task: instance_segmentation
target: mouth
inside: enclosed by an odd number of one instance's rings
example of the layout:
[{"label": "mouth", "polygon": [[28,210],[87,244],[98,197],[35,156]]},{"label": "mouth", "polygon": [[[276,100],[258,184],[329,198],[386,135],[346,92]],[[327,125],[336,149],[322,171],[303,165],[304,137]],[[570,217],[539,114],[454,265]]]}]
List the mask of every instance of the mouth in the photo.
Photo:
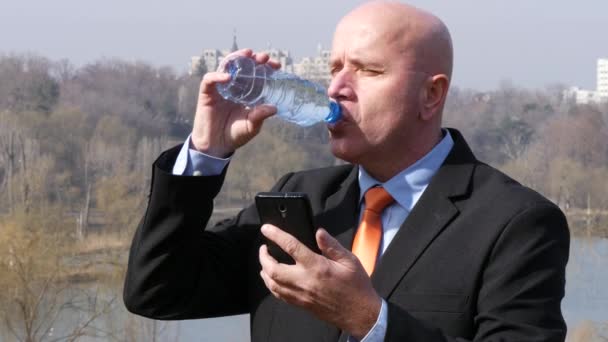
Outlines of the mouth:
[{"label": "mouth", "polygon": [[337,133],[338,131],[343,129],[343,127],[348,125],[354,123],[354,119],[352,116],[347,104],[341,102],[337,102],[341,108],[341,119],[334,123],[327,124],[327,127],[331,134],[332,133]]},{"label": "mouth", "polygon": [[334,123],[328,124],[327,123],[327,128],[331,133],[335,133],[339,131],[344,127],[351,123],[352,122],[352,118],[343,116],[340,120]]},{"label": "mouth", "polygon": [[341,108],[341,117],[337,122],[333,123],[329,123],[328,122],[327,127],[330,132],[333,132],[339,129],[348,123],[353,121],[353,119],[348,110],[343,104],[339,103],[339,104]]},{"label": "mouth", "polygon": [[340,105],[341,113],[341,119],[336,122],[336,124],[337,124],[344,121],[353,121],[353,119],[351,113],[351,112],[346,104],[338,102],[339,107]]}]

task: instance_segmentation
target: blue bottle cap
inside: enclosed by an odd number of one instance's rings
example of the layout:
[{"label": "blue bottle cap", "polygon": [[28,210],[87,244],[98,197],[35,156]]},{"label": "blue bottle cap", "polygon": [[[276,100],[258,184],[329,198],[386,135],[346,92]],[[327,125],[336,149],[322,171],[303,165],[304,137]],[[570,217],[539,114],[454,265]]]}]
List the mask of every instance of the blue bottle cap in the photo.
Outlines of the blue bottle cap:
[{"label": "blue bottle cap", "polygon": [[341,119],[342,117],[342,112],[341,108],[339,104],[333,101],[330,101],[329,108],[330,108],[330,112],[324,120],[327,123],[335,123]]}]

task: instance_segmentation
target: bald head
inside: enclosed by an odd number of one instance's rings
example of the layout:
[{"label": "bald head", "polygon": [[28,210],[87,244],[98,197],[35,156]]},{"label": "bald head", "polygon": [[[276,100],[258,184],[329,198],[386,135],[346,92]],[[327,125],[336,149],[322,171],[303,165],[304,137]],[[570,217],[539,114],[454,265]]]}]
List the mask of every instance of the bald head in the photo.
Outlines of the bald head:
[{"label": "bald head", "polygon": [[342,124],[330,130],[332,152],[340,158],[361,165],[378,180],[387,180],[421,158],[440,141],[443,110],[447,96],[452,70],[452,45],[449,32],[441,20],[429,13],[414,7],[396,2],[375,1],[366,3],[347,14],[338,24],[334,36],[330,63],[332,78],[328,91],[329,97],[337,101],[343,109],[344,118]]},{"label": "bald head", "polygon": [[409,5],[397,2],[383,1],[371,1],[356,8],[344,17],[339,24],[337,30],[339,30],[345,26],[351,28],[355,27],[359,28],[359,32],[374,31],[381,37],[388,40],[393,48],[398,49],[402,56],[409,59],[412,68],[430,75],[445,74],[450,80],[452,71],[453,59],[452,43],[450,34],[444,23],[438,18],[430,13]]}]

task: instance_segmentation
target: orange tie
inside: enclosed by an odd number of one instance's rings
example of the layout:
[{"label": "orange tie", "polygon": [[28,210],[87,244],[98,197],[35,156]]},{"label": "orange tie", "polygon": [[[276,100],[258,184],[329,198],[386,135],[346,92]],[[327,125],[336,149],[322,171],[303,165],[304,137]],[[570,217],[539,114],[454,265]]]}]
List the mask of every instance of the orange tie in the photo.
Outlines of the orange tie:
[{"label": "orange tie", "polygon": [[385,207],[395,201],[388,192],[381,187],[373,187],[368,190],[365,195],[365,208],[360,225],[355,236],[352,248],[352,252],[358,257],[367,273],[371,276],[374,269],[382,236],[382,225],[381,214]]}]

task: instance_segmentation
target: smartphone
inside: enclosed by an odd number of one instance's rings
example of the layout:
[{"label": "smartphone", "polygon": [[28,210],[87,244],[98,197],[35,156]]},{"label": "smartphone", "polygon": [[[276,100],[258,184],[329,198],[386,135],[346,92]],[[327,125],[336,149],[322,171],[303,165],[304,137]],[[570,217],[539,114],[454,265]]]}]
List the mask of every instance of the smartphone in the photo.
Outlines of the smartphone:
[{"label": "smartphone", "polygon": [[[259,216],[262,224],[269,223],[282,229],[297,239],[313,251],[320,254],[316,241],[315,234],[316,229],[314,225],[312,212],[309,200],[305,193],[297,192],[260,192],[255,197],[255,201]],[[285,252],[272,241],[266,239],[269,253],[272,256],[279,262],[287,264],[295,264],[294,260]]]}]

